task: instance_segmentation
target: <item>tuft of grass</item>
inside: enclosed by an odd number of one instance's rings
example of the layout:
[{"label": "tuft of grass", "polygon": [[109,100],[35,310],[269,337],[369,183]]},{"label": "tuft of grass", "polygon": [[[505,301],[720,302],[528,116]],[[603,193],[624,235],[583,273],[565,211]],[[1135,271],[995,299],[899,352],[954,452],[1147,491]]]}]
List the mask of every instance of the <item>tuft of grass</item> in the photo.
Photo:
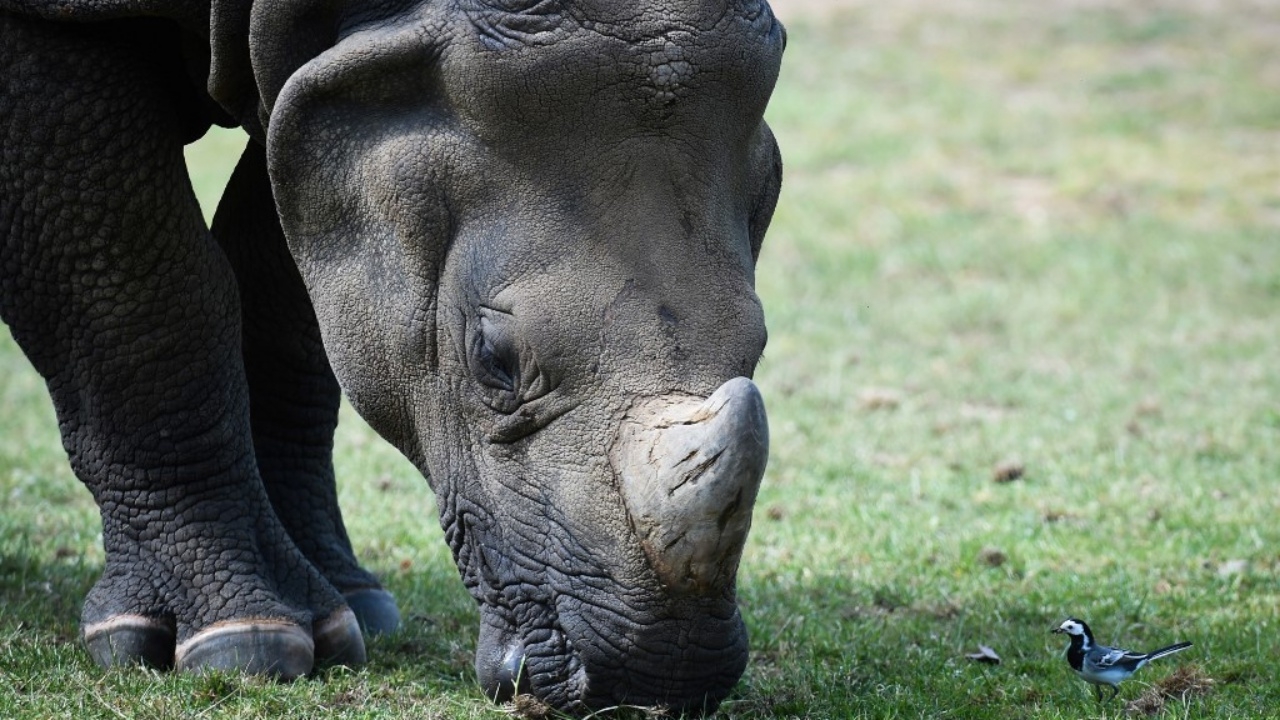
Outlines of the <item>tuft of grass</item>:
[{"label": "tuft of grass", "polygon": [[[819,16],[789,12],[789,49],[769,117],[787,160],[784,193],[756,275],[771,334],[757,377],[771,412],[771,461],[739,579],[739,595],[754,647],[747,675],[719,713],[725,718],[1121,717],[1124,703],[1097,709],[1087,686],[1072,675],[1049,628],[1067,614],[1085,617],[1106,642],[1141,648],[1187,638],[1197,645],[1121,686],[1122,699],[1164,698],[1157,714],[1229,718],[1277,717],[1280,607],[1280,494],[1280,194],[1280,7],[1245,0],[1145,2],[1054,0],[1045,3],[807,0],[802,5],[840,6]],[[0,666],[0,717],[507,717],[475,688],[471,666],[477,618],[441,539],[432,500],[421,477],[344,407],[336,460],[341,495],[355,549],[401,599],[406,629],[370,644],[371,665],[283,685],[241,678],[97,670],[76,641],[77,605],[101,568],[100,530],[92,503],[67,470],[44,391],[5,332],[0,333]],[[210,209],[242,139],[223,132],[191,150],[200,197]],[[1002,664],[974,663],[964,656],[990,646]]]},{"label": "tuft of grass", "polygon": [[1143,693],[1139,697],[1125,704],[1125,712],[1131,716],[1152,716],[1161,713],[1170,702],[1188,706],[1198,698],[1212,692],[1215,682],[1196,666],[1182,666]]}]

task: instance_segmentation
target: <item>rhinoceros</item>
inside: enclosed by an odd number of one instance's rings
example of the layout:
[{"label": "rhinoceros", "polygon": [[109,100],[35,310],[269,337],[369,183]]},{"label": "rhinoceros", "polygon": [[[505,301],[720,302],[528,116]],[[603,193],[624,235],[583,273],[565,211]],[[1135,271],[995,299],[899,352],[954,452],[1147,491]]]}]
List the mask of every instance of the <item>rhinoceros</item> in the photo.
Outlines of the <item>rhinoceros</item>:
[{"label": "rhinoceros", "polygon": [[[436,496],[442,529],[480,617],[475,666],[481,688],[498,702],[526,692],[568,713],[624,703],[688,710],[714,709],[743,674],[749,647],[736,596],[737,573],[768,451],[767,415],[752,377],[767,338],[753,273],[782,182],[780,152],[762,116],[779,72],[786,34],[763,0],[220,0],[0,0],[0,314],[49,389],[71,466],[101,509],[106,566],[82,604],[82,638],[96,662],[194,670],[217,668],[295,678],[322,664],[365,661],[364,632],[391,632],[400,621],[396,602],[356,560],[337,505],[331,450],[341,396],[423,473]],[[243,128],[250,138],[209,226],[202,220],[181,152],[213,124]]]}]

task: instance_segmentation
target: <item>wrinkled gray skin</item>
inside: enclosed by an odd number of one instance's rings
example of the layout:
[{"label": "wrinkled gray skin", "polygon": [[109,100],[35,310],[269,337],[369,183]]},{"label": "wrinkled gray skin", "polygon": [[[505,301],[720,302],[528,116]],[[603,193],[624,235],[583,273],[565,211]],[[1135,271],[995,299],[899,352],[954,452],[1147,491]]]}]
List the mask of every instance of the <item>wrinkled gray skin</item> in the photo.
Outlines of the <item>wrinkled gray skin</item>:
[{"label": "wrinkled gray skin", "polygon": [[[397,606],[352,555],[336,503],[330,455],[340,386],[363,416],[428,476],[459,571],[481,612],[476,667],[484,691],[499,700],[524,691],[571,713],[622,703],[705,711],[722,700],[745,668],[748,644],[735,599],[736,573],[768,447],[766,413],[750,377],[766,342],[761,308],[753,289],[754,263],[777,196],[782,166],[762,114],[778,71],[785,35],[762,0],[430,0],[364,3],[263,0],[199,5],[142,0],[0,1],[0,312],[51,391],[71,464],[102,509],[107,567],[85,601],[81,627],[98,662],[233,668],[294,678],[321,662],[360,663],[365,652],[357,621],[374,633],[396,627]],[[252,138],[208,231],[183,170],[181,148],[213,122],[242,125]]]}]

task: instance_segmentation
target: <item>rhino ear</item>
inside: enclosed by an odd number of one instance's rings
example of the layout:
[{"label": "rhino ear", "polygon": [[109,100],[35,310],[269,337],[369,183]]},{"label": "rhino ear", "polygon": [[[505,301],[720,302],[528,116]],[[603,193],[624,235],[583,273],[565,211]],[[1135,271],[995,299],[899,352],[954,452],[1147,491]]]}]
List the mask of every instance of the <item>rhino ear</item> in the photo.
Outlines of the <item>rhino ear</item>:
[{"label": "rhino ear", "polygon": [[339,42],[338,31],[344,16],[350,14],[349,2],[330,0],[255,0],[249,13],[248,46],[254,77],[261,99],[262,125],[266,127],[275,101],[286,82],[300,67],[320,55]]},{"label": "rhino ear", "polygon": [[349,0],[257,0],[250,2],[222,0],[211,4],[209,22],[211,58],[208,91],[256,141],[263,142],[272,105],[288,77],[301,66],[336,43],[343,16],[350,14]]},{"label": "rhino ear", "polygon": [[331,363],[348,397],[371,425],[415,461],[422,457],[412,438],[414,395],[434,366],[436,276],[452,229],[439,175],[444,170],[431,158],[434,136],[446,131],[436,64],[438,55],[420,17],[402,22],[386,21],[351,31],[292,72],[274,99],[267,129],[268,166],[283,230],[314,305]]}]

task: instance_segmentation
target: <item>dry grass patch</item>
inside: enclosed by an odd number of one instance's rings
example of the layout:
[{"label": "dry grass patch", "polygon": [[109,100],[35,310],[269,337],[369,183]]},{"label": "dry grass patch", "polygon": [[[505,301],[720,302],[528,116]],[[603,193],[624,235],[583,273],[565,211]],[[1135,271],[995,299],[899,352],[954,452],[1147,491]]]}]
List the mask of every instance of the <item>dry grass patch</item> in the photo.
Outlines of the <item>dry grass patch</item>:
[{"label": "dry grass patch", "polygon": [[1125,704],[1125,710],[1128,715],[1152,716],[1162,712],[1169,702],[1186,703],[1196,698],[1209,694],[1214,688],[1216,682],[1195,665],[1181,666],[1170,675],[1152,686],[1136,699]]}]

